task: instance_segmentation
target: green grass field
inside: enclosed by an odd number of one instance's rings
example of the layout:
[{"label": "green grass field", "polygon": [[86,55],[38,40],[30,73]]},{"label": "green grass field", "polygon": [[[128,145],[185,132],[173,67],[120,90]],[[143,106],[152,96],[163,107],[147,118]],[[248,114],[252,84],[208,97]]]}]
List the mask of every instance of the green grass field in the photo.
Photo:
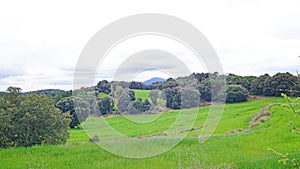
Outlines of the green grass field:
[{"label": "green grass field", "polygon": [[101,93],[99,94],[100,98],[104,98],[109,96],[110,95],[103,93]]},{"label": "green grass field", "polygon": [[[292,132],[289,123],[293,122],[296,126],[300,126],[300,117],[292,113],[290,109],[279,106],[274,106],[271,108],[272,116],[270,120],[250,129],[246,129],[252,117],[259,112],[262,108],[271,103],[280,103],[284,100],[280,98],[269,98],[244,103],[232,104],[227,104],[221,120],[213,136],[208,139],[205,143],[199,143],[196,135],[196,131],[189,132],[186,138],[172,149],[160,155],[148,158],[136,159],[122,157],[109,153],[93,143],[88,142],[88,137],[83,129],[74,129],[70,131],[70,136],[66,145],[50,146],[36,146],[28,148],[16,148],[0,149],[0,168],[70,168],[74,169],[89,168],[174,168],[293,168],[289,162],[285,165],[277,161],[281,158],[267,149],[272,148],[278,152],[289,153],[289,158],[295,158],[300,160],[300,136]],[[129,121],[125,118],[120,116],[105,119],[93,117],[88,118],[83,124],[84,128],[93,127],[100,127],[104,119],[107,122],[115,129],[121,133],[130,137],[149,136],[167,130],[179,115],[179,111],[172,111],[161,114],[158,118],[154,115],[135,115],[136,120],[143,119],[157,119],[150,123],[137,123]],[[209,107],[202,107],[199,111],[194,127],[202,126],[209,111]],[[108,130],[95,130],[100,137],[113,137]],[[243,131],[232,134],[226,134],[229,132],[238,129],[244,129]],[[183,126],[190,121],[181,120],[178,126]],[[193,109],[182,111],[188,115]],[[145,91],[138,94],[145,96]],[[94,132],[92,129],[87,132]],[[178,130],[185,129],[179,127]]]},{"label": "green grass field", "polygon": [[135,93],[135,97],[138,98],[142,98],[144,100],[148,98],[149,96],[149,94],[151,90],[139,90],[135,89],[134,91]]},{"label": "green grass field", "polygon": [[[151,90],[139,90],[135,89],[134,92],[135,90],[135,97],[138,98],[142,98],[144,100],[148,98],[149,98],[149,94]],[[158,98],[157,101],[158,104],[164,104],[165,102],[165,100]],[[160,91],[159,94],[160,96],[162,93],[162,91]]]}]

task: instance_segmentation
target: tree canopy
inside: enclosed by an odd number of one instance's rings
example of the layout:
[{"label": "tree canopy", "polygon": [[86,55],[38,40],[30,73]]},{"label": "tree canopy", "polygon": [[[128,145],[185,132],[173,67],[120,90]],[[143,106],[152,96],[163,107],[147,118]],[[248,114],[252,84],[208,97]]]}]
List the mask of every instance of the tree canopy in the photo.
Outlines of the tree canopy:
[{"label": "tree canopy", "polygon": [[79,97],[77,97],[71,96],[73,97],[68,97],[64,98],[57,103],[56,102],[56,107],[60,109],[61,111],[65,113],[69,112],[71,116],[71,121],[69,125],[71,128],[75,128],[77,126],[87,118],[90,112],[90,106],[88,102]]},{"label": "tree canopy", "polygon": [[63,113],[58,109],[54,105],[53,100],[45,95],[37,95],[32,93],[28,94],[21,94],[19,90],[9,90],[14,88],[9,88],[8,92],[0,97],[0,147],[16,147],[23,146],[27,147],[39,144],[64,144],[68,136],[68,125],[70,122],[70,117],[68,113]]}]

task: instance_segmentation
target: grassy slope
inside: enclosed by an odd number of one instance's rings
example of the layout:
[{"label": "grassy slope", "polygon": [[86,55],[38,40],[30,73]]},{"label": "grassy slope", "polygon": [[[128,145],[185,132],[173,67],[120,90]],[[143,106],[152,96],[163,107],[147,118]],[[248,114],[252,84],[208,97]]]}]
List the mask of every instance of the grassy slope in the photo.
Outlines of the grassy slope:
[{"label": "grassy slope", "polygon": [[[135,89],[134,92],[135,90],[135,97],[138,98],[142,98],[144,100],[148,98],[149,98],[149,94],[151,90],[139,90]],[[160,99],[159,97],[157,100],[157,103],[162,104],[166,103],[165,102],[165,100]],[[160,91],[159,94],[160,95],[163,93]],[[150,99],[149,101],[151,101]]]},{"label": "grassy slope", "polygon": [[135,90],[135,97],[138,98],[142,98],[144,101],[147,97],[148,98],[150,91],[151,90],[139,90],[135,89],[134,92]]},{"label": "grassy slope", "polygon": [[100,93],[99,96],[100,98],[104,98],[109,96],[109,95],[104,93]]},{"label": "grassy slope", "polygon": [[[215,132],[216,135],[212,137],[204,144],[200,144],[194,136],[193,132],[172,150],[161,155],[155,157],[143,159],[130,159],[117,156],[109,153],[103,150],[96,145],[87,142],[88,138],[83,130],[71,130],[71,134],[70,138],[65,146],[36,146],[28,149],[22,148],[12,148],[0,150],[0,168],[189,168],[212,167],[217,166],[226,168],[285,168],[289,167],[277,162],[279,158],[266,149],[271,148],[281,152],[289,152],[291,156],[300,159],[300,136],[290,131],[289,122],[293,121],[298,126],[300,126],[300,118],[292,113],[289,109],[277,106],[271,108],[273,114],[271,120],[253,128],[233,135],[224,135],[224,133],[235,129],[246,128],[252,116],[267,104],[281,102],[281,98],[272,98],[270,99],[237,104],[230,104],[226,105],[221,121]],[[116,129],[122,133],[133,137],[141,135],[150,135],[161,131],[167,128],[177,116],[179,112],[174,111],[162,114],[153,124],[144,124],[140,125],[132,123],[121,117],[115,117],[106,120]],[[207,115],[208,107],[200,109],[197,121],[194,126],[201,126],[204,122],[204,117]],[[101,119],[93,118],[89,118],[85,125],[92,125]],[[145,118],[143,115],[137,118]]]}]

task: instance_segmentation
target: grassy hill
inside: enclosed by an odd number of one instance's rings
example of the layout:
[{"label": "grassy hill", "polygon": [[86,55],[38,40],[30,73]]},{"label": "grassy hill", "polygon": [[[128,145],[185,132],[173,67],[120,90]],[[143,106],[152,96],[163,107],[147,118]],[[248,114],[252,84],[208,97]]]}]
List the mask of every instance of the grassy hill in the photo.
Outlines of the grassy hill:
[{"label": "grassy hill", "polygon": [[[270,108],[272,115],[271,119],[253,128],[248,129],[249,122],[256,114],[268,104],[284,102],[282,98],[269,98],[267,99],[257,100],[245,103],[233,104],[227,104],[221,120],[213,135],[209,140],[202,144],[198,142],[196,135],[197,130],[189,132],[186,138],[171,150],[155,157],[140,159],[136,159],[126,158],[111,154],[93,143],[88,143],[88,137],[83,129],[77,129],[71,130],[70,137],[66,145],[52,146],[36,146],[29,148],[18,148],[0,149],[0,168],[102,168],[208,168],[290,168],[293,166],[278,163],[279,157],[267,149],[271,148],[283,153],[289,153],[290,158],[300,159],[300,136],[292,132],[289,126],[289,122],[294,122],[295,125],[300,126],[300,117],[295,115],[287,108],[279,106],[274,106]],[[137,123],[128,121],[126,118],[119,116],[106,119],[91,117],[82,125],[88,127],[98,127],[104,119],[116,130],[125,135],[132,137],[151,136],[167,129],[175,121],[179,114],[179,111],[172,111],[161,114],[155,121],[149,123]],[[199,111],[194,127],[202,126],[209,111],[209,107],[203,107]],[[133,118],[140,119],[151,119],[154,115],[137,115]],[[106,130],[100,130],[99,136],[104,135],[109,137],[111,133]],[[191,109],[182,112],[188,114]],[[182,121],[182,123],[188,123],[188,121]],[[179,131],[184,128],[178,128]],[[231,132],[239,130],[239,132]]]}]

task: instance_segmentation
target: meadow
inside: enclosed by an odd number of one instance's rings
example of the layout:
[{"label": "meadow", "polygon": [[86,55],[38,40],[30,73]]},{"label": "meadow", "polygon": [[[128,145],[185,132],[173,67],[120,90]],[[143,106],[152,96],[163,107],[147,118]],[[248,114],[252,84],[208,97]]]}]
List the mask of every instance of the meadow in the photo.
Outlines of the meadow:
[{"label": "meadow", "polygon": [[[112,128],[125,135],[133,138],[140,137],[148,137],[167,130],[174,122],[180,112],[172,110],[158,115],[130,115],[135,121],[154,120],[150,123],[139,123],[130,121],[125,117],[119,116],[108,118],[89,117],[82,125],[82,128],[70,130],[70,137],[65,145],[51,145],[37,146],[26,148],[16,148],[0,149],[0,168],[70,168],[74,169],[89,168],[175,168],[291,168],[294,166],[288,161],[284,164],[277,161],[282,158],[269,150],[271,148],[284,154],[289,153],[287,158],[300,160],[300,136],[294,133],[289,125],[292,121],[296,126],[300,126],[300,117],[294,114],[289,108],[276,105],[270,108],[272,114],[270,119],[252,128],[248,128],[251,119],[261,110],[269,104],[280,103],[284,102],[282,98],[263,98],[242,103],[230,104],[226,104],[224,112],[220,122],[213,135],[204,143],[199,142],[196,134],[197,130],[189,131],[184,139],[171,150],[159,155],[153,157],[137,159],[118,156],[106,151],[94,143],[89,142],[89,138],[87,134],[95,134],[92,132],[98,132],[100,140],[104,137],[113,139],[113,135],[107,130],[84,130],[84,128],[95,127],[100,127],[105,120]],[[198,130],[204,123],[210,107],[201,107],[198,111],[195,123],[183,120],[178,122],[183,124],[190,123]],[[186,109],[182,113],[188,114],[196,109]],[[186,128],[179,128],[174,129],[180,131]],[[141,96],[146,94],[140,93]]]},{"label": "meadow", "polygon": [[135,89],[134,91],[135,93],[135,97],[138,98],[142,98],[143,100],[147,99],[151,90],[141,90]]}]

